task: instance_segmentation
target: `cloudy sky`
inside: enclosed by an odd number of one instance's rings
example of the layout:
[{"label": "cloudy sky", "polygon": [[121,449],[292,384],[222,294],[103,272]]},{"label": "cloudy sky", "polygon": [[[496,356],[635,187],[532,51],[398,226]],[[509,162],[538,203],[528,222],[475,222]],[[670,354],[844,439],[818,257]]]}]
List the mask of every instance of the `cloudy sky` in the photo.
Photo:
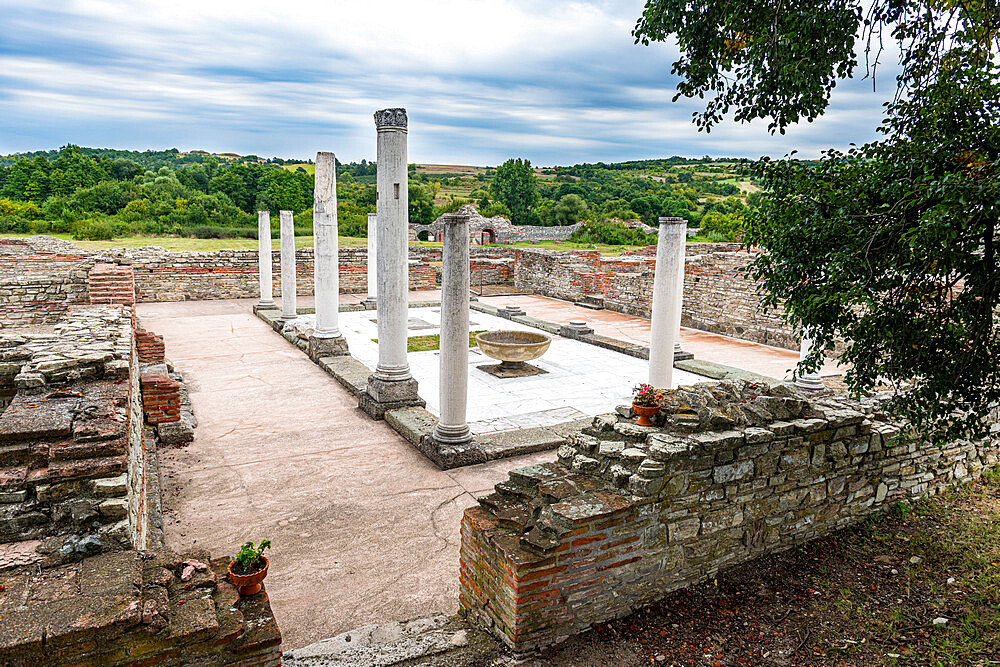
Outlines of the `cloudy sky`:
[{"label": "cloudy sky", "polygon": [[673,155],[780,156],[795,149],[808,158],[827,148],[872,140],[887,89],[873,93],[870,80],[843,83],[824,118],[773,137],[764,123],[723,125],[706,135],[690,122],[694,102],[671,102],[675,81],[668,73],[677,51],[672,45],[636,46],[629,34],[644,4],[641,0],[575,2],[536,0],[364,0],[221,0],[119,1],[0,0],[0,154],[57,147],[63,144],[139,149],[172,147],[305,158],[330,149],[344,161],[375,157],[374,109],[406,106],[410,120],[410,162],[494,165],[519,155],[543,165],[665,157]]}]

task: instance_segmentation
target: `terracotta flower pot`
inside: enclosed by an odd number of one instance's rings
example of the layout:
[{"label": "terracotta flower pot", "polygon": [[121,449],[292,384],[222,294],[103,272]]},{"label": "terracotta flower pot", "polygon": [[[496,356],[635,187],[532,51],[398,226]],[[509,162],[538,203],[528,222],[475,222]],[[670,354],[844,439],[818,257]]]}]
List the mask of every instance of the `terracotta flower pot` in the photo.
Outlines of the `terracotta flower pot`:
[{"label": "terracotta flower pot", "polygon": [[649,419],[659,411],[659,405],[643,405],[632,403],[632,411],[640,417],[636,425],[643,426],[654,426]]},{"label": "terracotta flower pot", "polygon": [[228,566],[229,577],[232,582],[238,589],[240,594],[246,596],[253,595],[260,592],[262,587],[261,583],[266,576],[269,563],[267,557],[260,557],[264,562],[263,568],[255,572],[249,574],[243,575],[235,573],[232,568],[235,561],[230,562]]}]

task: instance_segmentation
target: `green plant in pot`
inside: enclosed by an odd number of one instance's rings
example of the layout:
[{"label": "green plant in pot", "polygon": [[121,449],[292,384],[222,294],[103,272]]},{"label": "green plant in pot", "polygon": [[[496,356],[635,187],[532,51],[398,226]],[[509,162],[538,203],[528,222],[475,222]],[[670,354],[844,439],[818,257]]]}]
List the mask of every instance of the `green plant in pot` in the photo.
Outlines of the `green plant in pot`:
[{"label": "green plant in pot", "polygon": [[660,409],[659,402],[663,397],[661,392],[649,384],[642,383],[633,388],[634,396],[632,406],[632,410],[639,418],[637,424],[639,426],[653,426],[650,418],[656,414]]},{"label": "green plant in pot", "polygon": [[256,547],[252,541],[245,542],[228,566],[228,570],[231,582],[238,588],[240,594],[248,596],[258,593],[262,588],[261,584],[267,573],[269,562],[263,555],[264,550],[270,548],[270,540],[264,538]]}]

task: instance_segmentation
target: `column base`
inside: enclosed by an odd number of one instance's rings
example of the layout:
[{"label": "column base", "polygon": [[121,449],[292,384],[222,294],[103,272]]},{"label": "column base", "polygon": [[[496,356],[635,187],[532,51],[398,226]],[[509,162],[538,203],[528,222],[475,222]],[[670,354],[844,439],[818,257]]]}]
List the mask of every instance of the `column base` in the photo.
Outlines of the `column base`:
[{"label": "column base", "polygon": [[689,352],[681,349],[677,347],[675,347],[673,359],[674,359],[674,362],[687,360],[694,359],[694,354]]},{"label": "column base", "polygon": [[260,301],[253,306],[253,312],[255,315],[261,310],[276,310],[280,307],[273,301]]},{"label": "column base", "polygon": [[442,441],[437,438],[436,431],[431,434],[423,436],[417,448],[441,469],[448,469],[481,463],[487,460],[486,453],[478,443],[469,435],[467,440],[460,442]]},{"label": "column base", "polygon": [[386,411],[406,407],[426,407],[426,402],[419,397],[417,379],[411,378],[406,380],[392,381],[382,380],[370,375],[366,391],[359,396],[359,408],[374,419],[383,419]]},{"label": "column base", "polygon": [[369,297],[361,302],[361,305],[367,310],[377,310],[377,303],[375,298]]},{"label": "column base", "polygon": [[313,335],[308,337],[308,344],[307,355],[314,361],[318,361],[319,358],[329,356],[342,356],[350,354],[346,338],[342,336],[332,337],[324,337]]},{"label": "column base", "polygon": [[807,376],[798,378],[791,383],[796,389],[803,390],[810,392],[825,390],[826,387],[820,376],[816,375],[817,376]]}]

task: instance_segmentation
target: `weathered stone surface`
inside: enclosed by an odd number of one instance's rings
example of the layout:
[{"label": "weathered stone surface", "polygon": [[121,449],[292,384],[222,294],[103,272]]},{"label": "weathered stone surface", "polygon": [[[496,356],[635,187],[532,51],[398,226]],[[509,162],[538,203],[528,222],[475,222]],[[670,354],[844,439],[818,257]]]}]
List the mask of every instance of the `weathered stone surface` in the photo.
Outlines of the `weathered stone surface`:
[{"label": "weathered stone surface", "polygon": [[[916,498],[977,474],[1000,459],[1000,443],[993,440],[957,443],[945,448],[914,442],[872,449],[870,433],[882,434],[877,401],[857,404],[841,396],[803,400],[790,391],[741,381],[679,388],[668,393],[664,408],[668,419],[641,443],[627,442],[620,425],[632,415],[626,408],[610,419],[597,420],[559,450],[558,462],[544,468],[548,478],[535,486],[510,479],[520,490],[499,483],[496,496],[508,494],[505,506],[485,499],[466,512],[462,535],[461,604],[471,620],[517,650],[530,650],[605,620],[621,616],[674,589],[715,575],[719,568],[792,547],[802,541],[849,524],[896,501]],[[509,601],[501,613],[494,605],[497,599]],[[728,415],[728,420],[713,420],[712,414]],[[691,417],[682,426],[677,416]],[[494,573],[506,572],[500,582]]]}]

